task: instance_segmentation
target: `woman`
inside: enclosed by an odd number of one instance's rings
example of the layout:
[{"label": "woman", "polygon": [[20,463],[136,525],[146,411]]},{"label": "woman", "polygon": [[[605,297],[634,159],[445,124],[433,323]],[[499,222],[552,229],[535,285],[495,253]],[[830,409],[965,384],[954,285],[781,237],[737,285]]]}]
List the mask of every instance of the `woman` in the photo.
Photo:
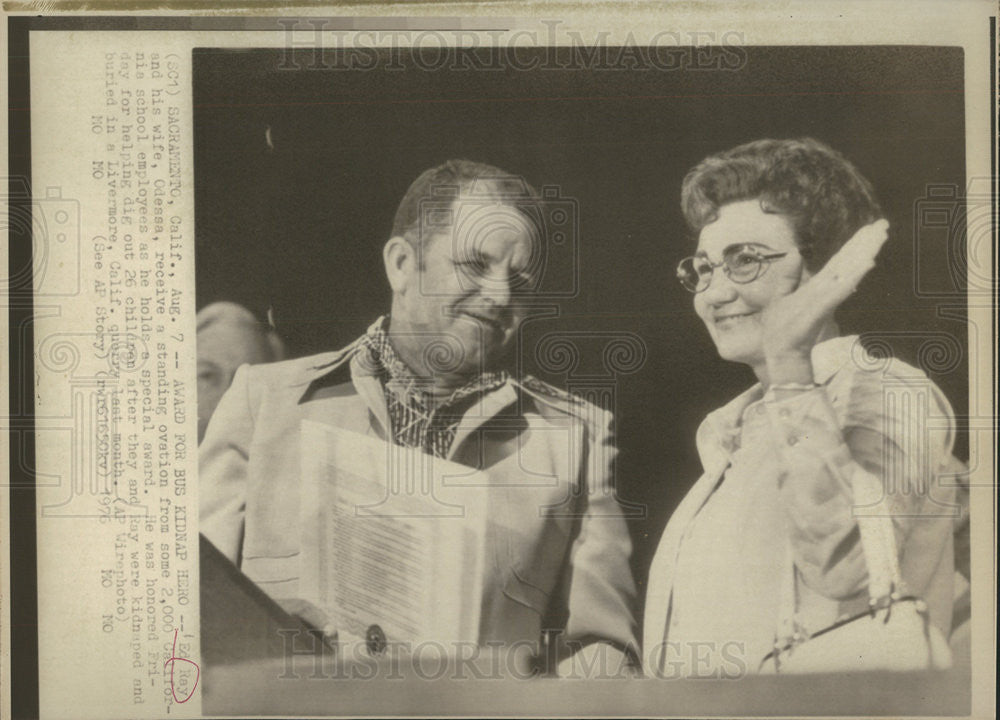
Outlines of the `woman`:
[{"label": "woman", "polygon": [[[696,254],[680,262],[678,275],[723,359],[750,365],[759,383],[705,418],[695,437],[704,472],[670,519],[651,567],[645,614],[644,658],[649,674],[670,677],[731,677],[755,672],[780,635],[782,582],[795,583],[796,627],[808,634],[868,608],[867,567],[859,542],[858,513],[892,515],[905,589],[927,601],[931,621],[947,634],[950,625],[953,569],[953,490],[948,482],[936,482],[951,459],[954,419],[948,401],[922,372],[899,361],[874,358],[864,353],[856,337],[840,337],[833,313],[874,265],[889,230],[869,183],[843,156],[813,139],[780,141],[760,140],[705,159],[686,176],[682,190],[682,211],[698,237]],[[886,493],[876,505],[857,508],[850,481],[856,467],[882,479]]]}]

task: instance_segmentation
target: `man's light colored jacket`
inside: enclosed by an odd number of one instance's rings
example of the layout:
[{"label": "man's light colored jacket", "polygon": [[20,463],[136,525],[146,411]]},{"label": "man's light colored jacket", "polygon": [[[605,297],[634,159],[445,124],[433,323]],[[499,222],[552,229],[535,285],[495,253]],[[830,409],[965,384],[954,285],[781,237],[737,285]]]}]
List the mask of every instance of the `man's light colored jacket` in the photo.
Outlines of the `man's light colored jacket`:
[{"label": "man's light colored jacket", "polygon": [[[631,545],[621,511],[610,484],[615,455],[610,413],[529,376],[487,393],[464,415],[447,459],[487,472],[490,521],[479,642],[538,642],[542,628],[565,621],[565,638],[584,642],[599,640],[635,648],[634,587],[628,561]],[[277,598],[295,598],[299,571],[299,427],[307,419],[385,439],[389,423],[382,386],[355,344],[340,351],[268,365],[242,367],[215,411],[200,449],[201,532],[265,591]]]}]

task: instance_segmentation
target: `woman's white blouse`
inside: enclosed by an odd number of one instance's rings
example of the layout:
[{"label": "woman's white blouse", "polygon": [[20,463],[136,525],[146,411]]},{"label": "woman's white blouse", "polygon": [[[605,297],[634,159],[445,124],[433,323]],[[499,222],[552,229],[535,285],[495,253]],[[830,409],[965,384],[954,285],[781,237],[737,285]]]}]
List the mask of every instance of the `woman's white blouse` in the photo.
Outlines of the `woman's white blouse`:
[{"label": "woman's white blouse", "polygon": [[[854,519],[857,512],[885,513],[894,517],[905,588],[927,600],[933,621],[947,634],[950,624],[953,570],[953,529],[960,512],[954,497],[959,467],[951,456],[955,419],[946,398],[922,372],[900,361],[870,357],[855,337],[839,337],[815,346],[812,363],[818,388],[777,399],[757,385],[707,417],[698,430],[697,443],[704,471],[669,521],[651,567],[645,613],[643,658],[648,673],[665,677],[733,677],[756,672],[761,659],[770,651],[779,622],[779,587],[794,560],[799,598],[799,621],[814,631],[867,606],[867,573]],[[883,477],[886,493],[878,508],[855,509],[848,484],[854,462]]]}]

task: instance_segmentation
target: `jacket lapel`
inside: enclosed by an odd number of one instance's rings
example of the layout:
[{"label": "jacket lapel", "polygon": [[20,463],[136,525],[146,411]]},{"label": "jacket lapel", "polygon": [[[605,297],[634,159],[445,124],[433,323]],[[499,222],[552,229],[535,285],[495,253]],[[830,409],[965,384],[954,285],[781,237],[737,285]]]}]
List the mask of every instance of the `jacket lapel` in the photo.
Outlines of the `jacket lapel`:
[{"label": "jacket lapel", "polygon": [[355,357],[351,362],[351,379],[355,389],[369,409],[369,420],[375,426],[376,434],[385,438],[391,438],[389,417],[382,383],[367,365]]},{"label": "jacket lapel", "polygon": [[464,442],[472,433],[482,427],[496,416],[505,408],[514,403],[517,398],[516,394],[509,381],[493,392],[488,392],[479,398],[464,415],[458,427],[447,456],[447,460],[453,460]]},{"label": "jacket lapel", "polygon": [[[673,573],[683,533],[713,492],[728,465],[718,465],[713,470],[702,475],[675,510],[659,542],[649,573],[644,628],[644,659],[650,662],[656,669],[660,669],[662,645],[665,639],[666,625],[669,616],[673,584]],[[647,654],[655,652],[655,656]]]},{"label": "jacket lapel", "polygon": [[674,570],[685,531],[717,487],[729,465],[729,453],[733,450],[734,430],[744,409],[760,395],[760,385],[755,385],[721,408],[709,414],[698,429],[696,442],[704,471],[671,516],[658,545],[649,574],[643,637],[644,645],[644,659],[657,671],[661,670],[663,644],[671,608]]}]

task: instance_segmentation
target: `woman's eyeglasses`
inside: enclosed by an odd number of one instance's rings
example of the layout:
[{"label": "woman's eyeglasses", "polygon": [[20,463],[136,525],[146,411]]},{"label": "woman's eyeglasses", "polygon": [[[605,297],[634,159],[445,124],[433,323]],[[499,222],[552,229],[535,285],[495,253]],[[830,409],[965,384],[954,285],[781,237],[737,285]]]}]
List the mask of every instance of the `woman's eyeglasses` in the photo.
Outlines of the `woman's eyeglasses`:
[{"label": "woman's eyeglasses", "polygon": [[788,252],[774,253],[763,253],[752,244],[735,244],[726,248],[720,263],[712,263],[703,253],[682,259],[677,268],[677,276],[682,285],[692,293],[699,293],[708,288],[715,268],[721,267],[731,281],[738,284],[747,284],[757,279],[772,261],[786,256]]}]

